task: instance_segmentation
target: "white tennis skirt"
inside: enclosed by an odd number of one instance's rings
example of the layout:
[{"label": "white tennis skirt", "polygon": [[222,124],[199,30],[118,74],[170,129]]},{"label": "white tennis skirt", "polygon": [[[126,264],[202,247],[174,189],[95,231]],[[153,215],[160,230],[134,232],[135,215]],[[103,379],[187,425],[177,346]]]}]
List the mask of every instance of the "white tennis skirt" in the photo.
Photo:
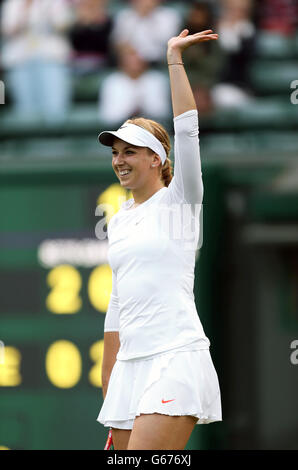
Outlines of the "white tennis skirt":
[{"label": "white tennis skirt", "polygon": [[141,358],[130,360],[116,360],[110,378],[106,396],[97,420],[105,426],[123,429],[132,429],[135,417],[141,414],[150,414],[157,413],[174,416],[190,415],[198,418],[197,424],[205,424],[222,420],[221,401],[220,389],[217,374],[213,364],[209,349],[182,351],[172,351],[152,356],[148,358]]}]

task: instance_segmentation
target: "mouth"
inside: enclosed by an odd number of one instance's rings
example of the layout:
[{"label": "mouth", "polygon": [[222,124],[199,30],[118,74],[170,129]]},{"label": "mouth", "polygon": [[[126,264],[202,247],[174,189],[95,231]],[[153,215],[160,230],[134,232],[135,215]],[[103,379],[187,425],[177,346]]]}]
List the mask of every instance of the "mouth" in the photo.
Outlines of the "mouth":
[{"label": "mouth", "polygon": [[127,178],[130,174],[132,170],[122,170],[118,172],[119,175],[121,179],[123,179]]}]

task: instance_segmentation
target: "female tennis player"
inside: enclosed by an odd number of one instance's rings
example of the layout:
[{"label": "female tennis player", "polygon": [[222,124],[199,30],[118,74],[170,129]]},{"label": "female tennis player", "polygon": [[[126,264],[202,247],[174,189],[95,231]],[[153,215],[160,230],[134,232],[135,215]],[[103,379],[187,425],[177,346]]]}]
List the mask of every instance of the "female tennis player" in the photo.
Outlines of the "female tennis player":
[{"label": "female tennis player", "polygon": [[199,230],[198,217],[203,197],[203,190],[198,133],[198,114],[193,94],[182,61],[182,54],[185,49],[198,43],[217,39],[218,35],[209,30],[190,35],[188,30],[183,30],[180,35],[169,40],[167,53],[174,120],[175,142],[175,165],[173,178],[169,159],[170,143],[168,134],[160,124],[144,118],[129,119],[116,131],[104,131],[99,136],[99,141],[104,145],[112,147],[112,166],[122,186],[132,191],[133,198],[122,203],[120,210],[111,218],[108,227],[109,248],[108,257],[112,272],[112,293],[105,321],[103,370],[102,374],[104,402],[97,420],[105,426],[111,428],[114,448],[118,450],[153,449],[184,450],[195,424],[221,421],[221,400],[218,379],[209,350],[210,343],[205,334],[196,309],[193,291],[196,244]]}]

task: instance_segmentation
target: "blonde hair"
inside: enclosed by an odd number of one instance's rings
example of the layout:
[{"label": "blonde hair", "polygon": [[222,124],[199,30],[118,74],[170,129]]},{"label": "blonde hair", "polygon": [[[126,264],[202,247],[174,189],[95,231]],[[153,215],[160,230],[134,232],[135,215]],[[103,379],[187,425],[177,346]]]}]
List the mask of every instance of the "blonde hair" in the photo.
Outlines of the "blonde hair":
[{"label": "blonde hair", "polygon": [[160,141],[164,148],[167,156],[167,158],[163,165],[159,165],[160,171],[160,176],[162,181],[164,182],[165,186],[169,186],[173,176],[172,171],[172,163],[169,157],[170,155],[171,145],[169,136],[167,132],[164,127],[160,124],[153,120],[140,117],[136,117],[127,120],[126,123],[134,124],[139,126],[150,132]]}]

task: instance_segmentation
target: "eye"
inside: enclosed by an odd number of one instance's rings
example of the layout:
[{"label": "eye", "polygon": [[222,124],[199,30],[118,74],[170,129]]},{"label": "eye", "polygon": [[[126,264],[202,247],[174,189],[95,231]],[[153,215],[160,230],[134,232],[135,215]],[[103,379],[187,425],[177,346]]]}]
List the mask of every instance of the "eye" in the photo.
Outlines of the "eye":
[{"label": "eye", "polygon": [[[134,150],[125,150],[125,154],[128,155],[132,155],[136,153]],[[119,153],[118,151],[114,150],[112,150],[112,156],[114,157],[118,155]]]}]

